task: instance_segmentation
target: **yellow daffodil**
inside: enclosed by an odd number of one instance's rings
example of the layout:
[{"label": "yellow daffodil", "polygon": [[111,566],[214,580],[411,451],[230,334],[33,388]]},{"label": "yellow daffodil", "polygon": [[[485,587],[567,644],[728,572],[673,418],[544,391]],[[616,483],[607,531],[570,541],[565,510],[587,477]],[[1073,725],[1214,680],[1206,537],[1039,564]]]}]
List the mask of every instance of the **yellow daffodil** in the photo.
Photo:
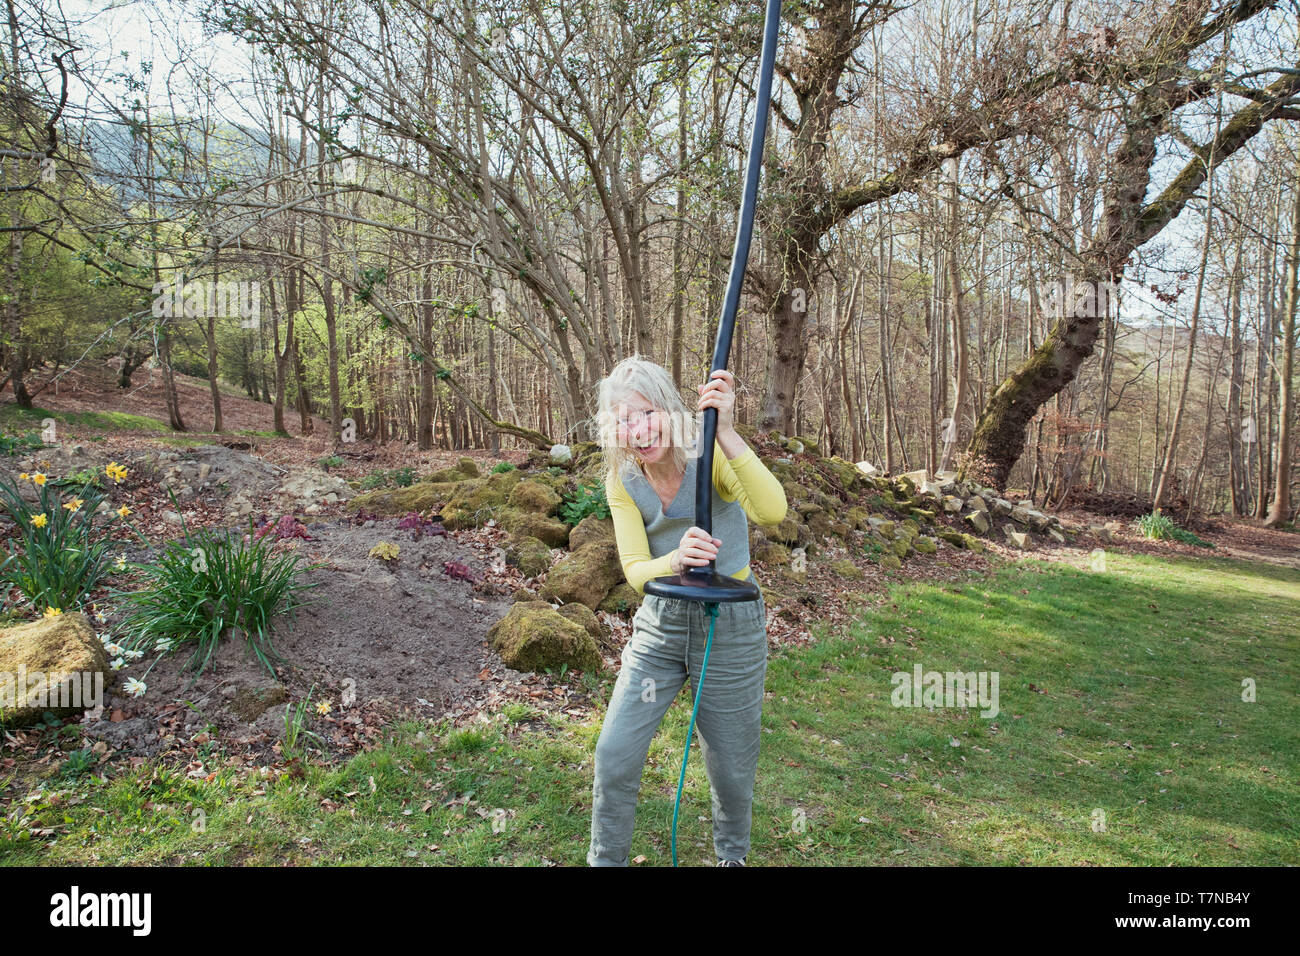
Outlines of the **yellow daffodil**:
[{"label": "yellow daffodil", "polygon": [[23,472],[25,473],[20,473],[20,479],[23,480],[28,480],[30,476],[28,475],[30,474]]},{"label": "yellow daffodil", "polygon": [[122,518],[126,518],[132,511],[126,506],[124,505],[117,510],[118,516]]},{"label": "yellow daffodil", "polygon": [[42,486],[47,482],[47,475],[38,472],[31,476],[31,480],[38,486]]},{"label": "yellow daffodil", "polygon": [[321,700],[316,706],[317,713],[323,716],[329,714],[332,708],[330,702],[327,700]]},{"label": "yellow daffodil", "polygon": [[126,478],[129,470],[115,462],[110,462],[105,468],[105,474],[117,483],[119,483]]},{"label": "yellow daffodil", "polygon": [[84,504],[84,500],[79,498],[74,498],[69,502],[64,504],[63,507],[71,512],[75,513],[80,510]]},{"label": "yellow daffodil", "polygon": [[39,528],[45,527],[48,521],[47,515],[43,513],[33,516],[31,519],[33,526]]},{"label": "yellow daffodil", "polygon": [[59,616],[63,613],[61,609],[52,606],[48,606],[44,613],[44,618],[50,618]]}]

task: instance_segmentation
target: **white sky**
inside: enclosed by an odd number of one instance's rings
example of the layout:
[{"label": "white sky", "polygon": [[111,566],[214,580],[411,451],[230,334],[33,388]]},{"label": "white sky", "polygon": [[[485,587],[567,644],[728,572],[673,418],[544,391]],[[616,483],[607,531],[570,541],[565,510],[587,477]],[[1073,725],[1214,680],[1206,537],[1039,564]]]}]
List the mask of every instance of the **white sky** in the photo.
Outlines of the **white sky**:
[{"label": "white sky", "polygon": [[[127,93],[123,79],[103,82],[122,72],[143,79],[142,65],[153,65],[147,80],[148,98],[155,109],[185,113],[195,107],[196,76],[213,73],[223,85],[214,89],[212,101],[225,122],[244,125],[257,122],[245,109],[245,103],[256,109],[256,102],[241,89],[251,74],[251,51],[242,43],[226,35],[208,36],[193,13],[193,4],[168,0],[49,0],[69,21],[73,38],[85,37],[84,48],[77,55],[80,66],[100,81],[98,97],[109,97],[119,108],[128,110],[137,93]],[[1185,213],[1157,239],[1167,244],[1178,259],[1195,260],[1200,218]],[[1169,312],[1169,306],[1159,306],[1149,292],[1125,282],[1125,295],[1131,297],[1125,311]],[[86,108],[91,117],[110,118],[104,102],[90,100],[93,94],[74,79],[69,100]],[[1173,310],[1184,311],[1182,301]]]}]

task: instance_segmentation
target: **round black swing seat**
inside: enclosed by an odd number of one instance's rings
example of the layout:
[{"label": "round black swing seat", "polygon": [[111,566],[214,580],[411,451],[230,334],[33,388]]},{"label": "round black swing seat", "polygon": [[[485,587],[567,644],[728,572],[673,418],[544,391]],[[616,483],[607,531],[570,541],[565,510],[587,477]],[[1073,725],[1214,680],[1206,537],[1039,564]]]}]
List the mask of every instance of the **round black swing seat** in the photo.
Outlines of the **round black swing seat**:
[{"label": "round black swing seat", "polygon": [[757,585],[751,581],[742,581],[728,575],[720,574],[708,567],[690,568],[682,574],[659,577],[646,582],[644,590],[647,595],[708,603],[725,603],[759,600],[760,591]]}]

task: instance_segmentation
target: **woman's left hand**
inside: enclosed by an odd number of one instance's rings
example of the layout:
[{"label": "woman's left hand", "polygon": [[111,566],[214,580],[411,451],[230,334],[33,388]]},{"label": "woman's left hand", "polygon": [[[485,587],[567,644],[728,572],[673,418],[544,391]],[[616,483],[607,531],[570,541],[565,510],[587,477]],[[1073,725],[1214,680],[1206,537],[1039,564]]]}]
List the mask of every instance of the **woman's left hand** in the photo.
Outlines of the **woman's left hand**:
[{"label": "woman's left hand", "polygon": [[734,412],[736,396],[734,389],[734,376],[726,369],[711,372],[710,381],[698,387],[701,394],[698,408],[702,410],[708,407],[718,408],[717,432],[721,433],[734,430]]}]

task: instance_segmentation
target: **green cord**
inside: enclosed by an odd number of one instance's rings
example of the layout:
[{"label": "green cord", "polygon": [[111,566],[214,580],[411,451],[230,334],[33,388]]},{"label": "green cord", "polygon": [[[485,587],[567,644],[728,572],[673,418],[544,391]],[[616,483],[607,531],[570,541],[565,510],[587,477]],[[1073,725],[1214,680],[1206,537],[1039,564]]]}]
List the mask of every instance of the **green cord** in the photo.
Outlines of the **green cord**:
[{"label": "green cord", "polygon": [[[676,840],[679,813],[693,731],[697,717],[718,610],[717,603],[705,602],[710,615],[710,625],[691,720],[688,729],[673,816],[671,838],[672,866],[678,867]],[[689,636],[686,644],[689,648]]]}]

